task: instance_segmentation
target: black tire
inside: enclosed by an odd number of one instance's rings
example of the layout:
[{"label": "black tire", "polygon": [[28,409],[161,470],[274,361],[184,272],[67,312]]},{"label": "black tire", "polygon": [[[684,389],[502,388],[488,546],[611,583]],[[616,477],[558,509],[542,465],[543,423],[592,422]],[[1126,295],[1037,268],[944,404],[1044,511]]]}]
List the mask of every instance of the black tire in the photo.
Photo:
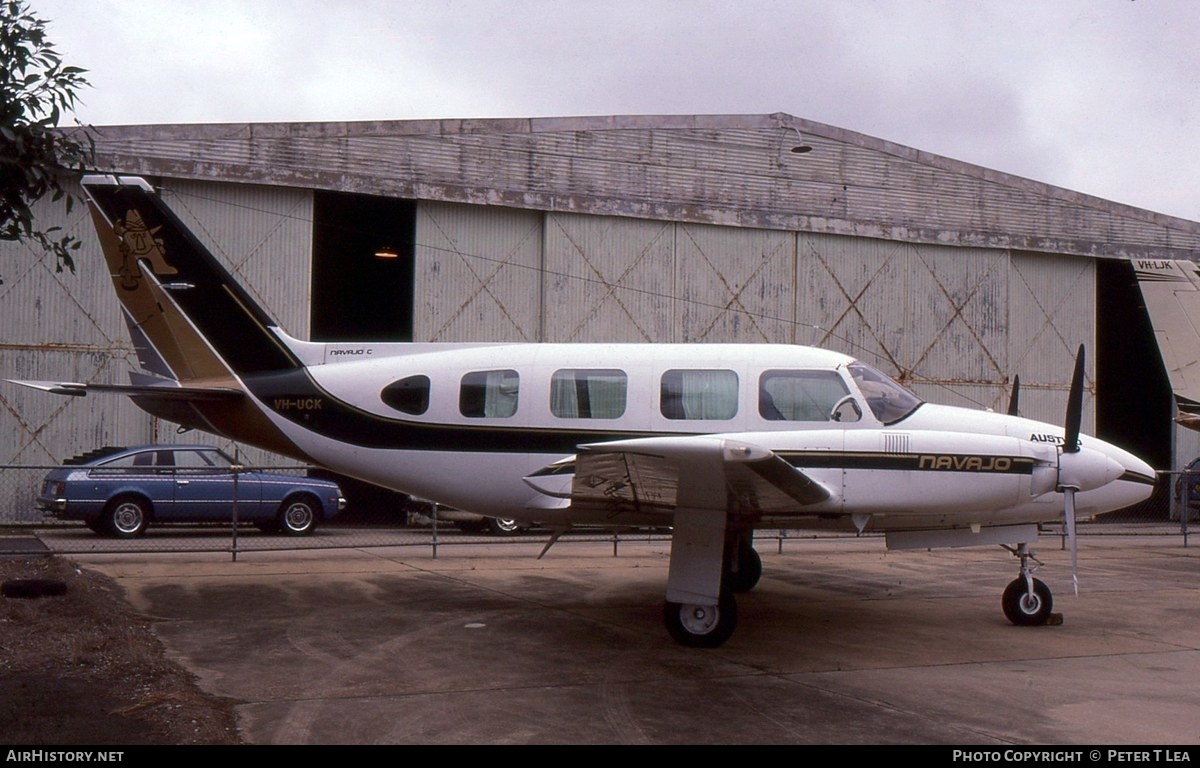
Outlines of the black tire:
[{"label": "black tire", "polygon": [[743,546],[738,553],[736,570],[732,569],[726,571],[724,585],[726,589],[737,594],[748,592],[754,588],[760,580],[762,575],[762,559],[752,546]]},{"label": "black tire", "polygon": [[128,539],[139,537],[144,534],[149,520],[149,504],[144,500],[130,495],[116,498],[109,502],[102,516],[103,530],[110,535],[117,538]]},{"label": "black tire", "polygon": [[737,610],[736,601],[731,593],[724,593],[717,606],[702,606],[665,602],[663,610],[664,623],[670,636],[679,644],[694,648],[716,648],[725,643],[733,633],[737,624]]},{"label": "black tire", "polygon": [[296,536],[307,536],[314,532],[319,522],[319,512],[316,504],[310,497],[294,497],[284,501],[280,508],[278,515],[278,528],[286,534]]},{"label": "black tire", "polygon": [[486,529],[489,534],[500,536],[509,536],[517,534],[523,529],[521,524],[514,520],[510,519],[488,517],[486,523]]},{"label": "black tire", "polygon": [[1051,591],[1041,580],[1033,579],[1033,594],[1028,592],[1026,578],[1019,577],[1007,585],[1002,598],[1002,606],[1005,614],[1011,623],[1020,626],[1033,626],[1045,624],[1053,610],[1053,600]]}]

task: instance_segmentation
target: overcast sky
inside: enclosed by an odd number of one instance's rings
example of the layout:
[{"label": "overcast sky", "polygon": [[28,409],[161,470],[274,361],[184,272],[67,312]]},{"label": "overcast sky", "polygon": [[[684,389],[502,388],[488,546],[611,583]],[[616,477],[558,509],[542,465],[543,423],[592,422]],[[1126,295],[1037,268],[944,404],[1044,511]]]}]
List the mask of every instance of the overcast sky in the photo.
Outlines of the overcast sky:
[{"label": "overcast sky", "polygon": [[1171,215],[1200,221],[1200,2],[1189,0],[48,0],[30,0],[31,7],[50,24],[51,38],[69,64],[84,67],[91,85],[76,116],[89,124],[318,121],[649,114],[793,114],[938,154]]}]

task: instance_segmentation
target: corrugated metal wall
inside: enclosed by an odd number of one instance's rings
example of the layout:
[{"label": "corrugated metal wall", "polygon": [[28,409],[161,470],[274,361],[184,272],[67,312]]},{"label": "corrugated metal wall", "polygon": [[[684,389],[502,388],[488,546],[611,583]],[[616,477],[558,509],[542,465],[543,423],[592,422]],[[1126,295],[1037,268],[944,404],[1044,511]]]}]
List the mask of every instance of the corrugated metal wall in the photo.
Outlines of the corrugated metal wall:
[{"label": "corrugated metal wall", "polygon": [[674,225],[666,222],[556,213],[546,215],[546,285],[545,340],[564,342],[642,342],[661,341],[672,338],[672,326],[676,302]]},{"label": "corrugated metal wall", "polygon": [[421,203],[417,210],[414,289],[414,340],[436,342],[461,341],[516,341],[529,342],[540,341],[542,241],[542,214],[538,212],[443,203]]},{"label": "corrugated metal wall", "polygon": [[[558,213],[539,215],[513,209],[422,203],[418,217],[416,338],[443,341],[692,342],[758,342],[814,344],[853,354],[896,376],[930,401],[1005,410],[1014,374],[1022,380],[1022,414],[1056,423],[1062,420],[1077,345],[1095,346],[1095,273],[1093,260],[981,248],[920,245],[873,239]],[[1094,425],[1091,389],[1085,398],[1084,427]],[[1095,355],[1088,358],[1089,385]]]},{"label": "corrugated metal wall", "polygon": [[166,203],[280,324],[290,335],[304,339],[309,335],[312,270],[312,191],[304,189],[172,180],[159,189]]}]

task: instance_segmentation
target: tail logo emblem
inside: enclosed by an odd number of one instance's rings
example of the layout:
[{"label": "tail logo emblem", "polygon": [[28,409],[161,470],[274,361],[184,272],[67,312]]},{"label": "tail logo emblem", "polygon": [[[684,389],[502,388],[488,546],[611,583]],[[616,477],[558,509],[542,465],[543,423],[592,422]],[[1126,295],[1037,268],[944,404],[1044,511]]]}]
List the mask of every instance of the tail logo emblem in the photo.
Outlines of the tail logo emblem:
[{"label": "tail logo emblem", "polygon": [[178,271],[165,261],[165,248],[163,239],[155,236],[162,226],[149,229],[138,211],[130,210],[122,221],[118,221],[114,226],[114,231],[121,240],[122,265],[119,270],[121,288],[125,290],[136,290],[140,282],[141,274],[138,262],[144,258],[150,260],[150,265],[155,274],[174,274]]}]

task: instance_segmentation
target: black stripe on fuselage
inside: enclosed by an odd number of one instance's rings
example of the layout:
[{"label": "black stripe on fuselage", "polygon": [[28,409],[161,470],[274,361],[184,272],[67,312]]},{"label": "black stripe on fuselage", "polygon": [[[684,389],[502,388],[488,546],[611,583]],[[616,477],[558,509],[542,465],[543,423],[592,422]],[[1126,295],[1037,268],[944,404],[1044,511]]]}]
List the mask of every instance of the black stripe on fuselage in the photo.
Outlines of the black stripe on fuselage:
[{"label": "black stripe on fuselage", "polygon": [[[246,377],[244,382],[249,390],[275,414],[318,434],[360,447],[405,450],[434,450],[472,452],[574,454],[580,444],[663,435],[659,433],[618,430],[580,430],[478,425],[445,425],[382,417],[341,401],[317,385],[304,369]],[[1032,474],[1035,461],[1030,457],[939,453],[918,453],[900,454],[817,450],[779,453],[782,458],[800,469],[831,468],[906,471],[939,471],[1017,474]],[[556,472],[571,472],[561,466]]]},{"label": "black stripe on fuselage", "polygon": [[810,469],[821,468],[855,470],[922,471],[1014,474],[1031,475],[1036,461],[1029,457],[982,454],[932,453],[913,453],[899,454],[862,452],[804,451],[800,452],[779,452],[781,457],[799,469]]},{"label": "black stripe on fuselage", "polygon": [[515,428],[509,426],[432,424],[411,420],[387,418],[353,406],[333,396],[314,382],[304,369],[244,377],[243,381],[252,394],[276,415],[321,435],[360,447],[405,450],[431,450],[471,452],[571,454],[583,443],[661,435],[657,433],[622,430],[579,430]]}]

